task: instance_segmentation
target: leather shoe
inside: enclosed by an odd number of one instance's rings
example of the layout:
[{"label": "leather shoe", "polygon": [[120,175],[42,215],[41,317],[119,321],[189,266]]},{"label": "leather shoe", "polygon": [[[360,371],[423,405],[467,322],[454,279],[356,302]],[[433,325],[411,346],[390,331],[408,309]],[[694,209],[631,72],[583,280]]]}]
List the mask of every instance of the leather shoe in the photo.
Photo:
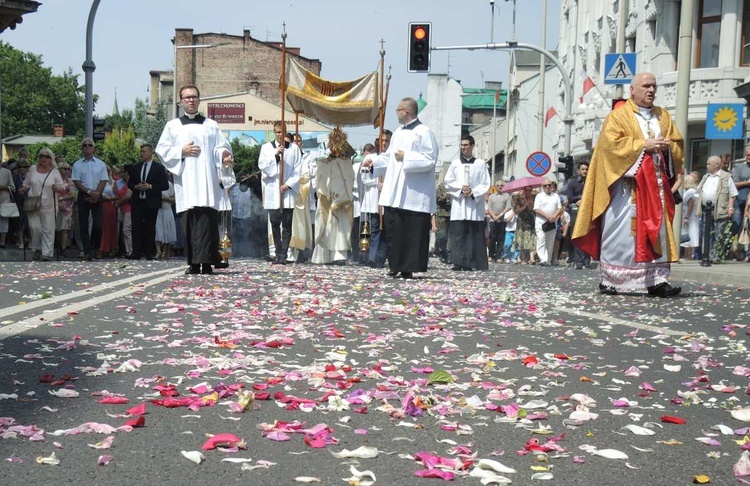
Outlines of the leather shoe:
[{"label": "leather shoe", "polygon": [[600,294],[605,295],[617,295],[617,291],[614,287],[606,285],[605,285],[601,283],[599,285],[599,290]]},{"label": "leather shoe", "polygon": [[458,265],[454,265],[451,269],[453,271],[463,271],[464,268],[462,266]]},{"label": "leather shoe", "polygon": [[204,275],[208,275],[213,274],[213,269],[211,265],[212,264],[207,264],[203,263],[201,267],[201,271],[200,273]]},{"label": "leather shoe", "polygon": [[196,264],[192,264],[186,269],[185,273],[186,275],[199,274],[201,273],[201,270],[200,265]]},{"label": "leather shoe", "polygon": [[393,277],[394,278],[398,276],[398,272],[394,271],[388,271],[387,274],[389,277]]},{"label": "leather shoe", "polygon": [[214,263],[214,268],[219,269],[223,268],[227,268],[229,267],[229,263],[227,262],[220,262],[215,264]]},{"label": "leather shoe", "polygon": [[406,279],[413,279],[413,273],[411,272],[401,272],[401,278]]},{"label": "leather shoe", "polygon": [[675,287],[666,282],[663,282],[657,285],[648,287],[648,295],[656,297],[665,298],[672,297],[678,295],[681,291],[681,287]]},{"label": "leather shoe", "polygon": [[127,258],[129,260],[140,260],[141,256],[140,255],[130,254],[132,255],[128,255]]}]

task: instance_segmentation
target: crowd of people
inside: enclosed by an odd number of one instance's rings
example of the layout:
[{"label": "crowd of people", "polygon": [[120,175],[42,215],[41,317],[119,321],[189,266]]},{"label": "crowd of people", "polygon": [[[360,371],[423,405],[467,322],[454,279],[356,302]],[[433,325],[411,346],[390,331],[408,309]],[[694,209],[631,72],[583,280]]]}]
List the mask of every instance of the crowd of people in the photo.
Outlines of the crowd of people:
[{"label": "crowd of people", "polygon": [[[601,275],[600,292],[608,295],[645,288],[651,296],[672,297],[681,291],[668,283],[670,262],[701,257],[706,263],[720,263],[731,257],[749,262],[750,226],[747,221],[750,186],[750,145],[731,171],[729,155],[708,157],[706,175],[682,173],[683,140],[666,111],[653,104],[657,83],[651,74],[641,73],[632,81],[630,100],[606,119],[591,161],[579,163],[576,174],[560,191],[554,178],[507,193],[504,180],[492,182],[486,162],[473,156],[475,141],[468,133],[460,138],[460,156],[449,165],[442,181],[434,180],[438,146],[433,131],[418,119],[415,99],[401,99],[396,110],[400,126],[356,153],[339,127],[330,134],[328,158],[315,159],[302,150],[301,137],[274,123],[274,140],[261,146],[257,173],[234,175],[231,146],[215,122],[198,113],[200,93],[193,85],[179,90],[184,115],[168,123],[156,148],[147,143],[140,146],[140,163],[128,166],[109,166],[96,157],[93,139],[82,140],[82,157],[71,165],[47,149],[39,150],[35,164],[29,165],[26,153],[0,168],[0,200],[6,213],[0,216],[0,248],[10,244],[31,248],[33,260],[47,261],[76,247],[81,260],[115,257],[156,259],[185,255],[189,274],[205,274],[228,264],[219,244],[224,230],[231,234],[234,256],[266,259],[274,263],[359,264],[388,269],[389,276],[407,278],[426,271],[430,253],[456,271],[487,270],[490,263],[557,265],[563,262],[578,269],[589,268],[592,257],[598,261]],[[682,203],[681,235],[677,243],[673,233],[675,205]],[[6,214],[9,202],[16,204],[18,214]]]}]

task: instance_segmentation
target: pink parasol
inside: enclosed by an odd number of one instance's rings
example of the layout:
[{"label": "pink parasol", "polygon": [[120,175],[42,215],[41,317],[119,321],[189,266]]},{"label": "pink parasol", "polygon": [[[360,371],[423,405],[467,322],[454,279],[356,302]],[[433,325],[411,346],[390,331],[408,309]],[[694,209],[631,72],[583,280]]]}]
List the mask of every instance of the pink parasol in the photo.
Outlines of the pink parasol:
[{"label": "pink parasol", "polygon": [[530,177],[524,177],[513,180],[506,183],[501,191],[503,193],[511,193],[516,191],[521,190],[527,187],[536,187],[541,186],[545,178],[543,177]]}]

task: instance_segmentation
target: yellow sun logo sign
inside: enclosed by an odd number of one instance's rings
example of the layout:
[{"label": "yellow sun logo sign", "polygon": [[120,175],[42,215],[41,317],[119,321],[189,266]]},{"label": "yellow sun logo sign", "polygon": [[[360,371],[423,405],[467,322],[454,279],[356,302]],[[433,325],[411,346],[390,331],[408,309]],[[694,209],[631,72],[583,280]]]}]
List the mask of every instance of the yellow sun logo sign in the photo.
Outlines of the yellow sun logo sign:
[{"label": "yellow sun logo sign", "polygon": [[724,132],[732,130],[736,125],[738,121],[738,116],[736,111],[728,106],[725,106],[718,109],[714,114],[713,121],[715,128]]}]

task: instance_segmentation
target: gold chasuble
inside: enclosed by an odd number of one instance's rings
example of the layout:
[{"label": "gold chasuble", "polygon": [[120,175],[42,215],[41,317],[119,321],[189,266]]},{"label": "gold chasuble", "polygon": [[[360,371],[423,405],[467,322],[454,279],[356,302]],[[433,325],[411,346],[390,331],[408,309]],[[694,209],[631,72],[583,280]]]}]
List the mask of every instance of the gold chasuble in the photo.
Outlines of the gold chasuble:
[{"label": "gold chasuble", "polygon": [[[668,261],[677,261],[678,253],[673,234],[671,218],[674,213],[674,204],[669,181],[664,170],[655,171],[652,155],[644,152],[645,139],[637,118],[640,109],[631,99],[623,106],[614,110],[604,121],[591,161],[572,238],[576,246],[599,261],[603,215],[611,203],[610,191],[615,183],[624,177],[634,164],[639,164],[634,178],[632,199],[636,206],[633,228],[636,246],[635,253],[637,261],[647,262],[665,255]],[[674,168],[671,178],[682,171],[684,141],[666,110],[655,105],[652,109],[653,116],[658,122],[662,137],[671,140],[670,151],[661,153],[661,160],[671,160]],[[663,218],[666,218],[667,248],[662,248],[657,236]],[[657,178],[660,173],[662,177],[663,199],[660,195]]]}]

